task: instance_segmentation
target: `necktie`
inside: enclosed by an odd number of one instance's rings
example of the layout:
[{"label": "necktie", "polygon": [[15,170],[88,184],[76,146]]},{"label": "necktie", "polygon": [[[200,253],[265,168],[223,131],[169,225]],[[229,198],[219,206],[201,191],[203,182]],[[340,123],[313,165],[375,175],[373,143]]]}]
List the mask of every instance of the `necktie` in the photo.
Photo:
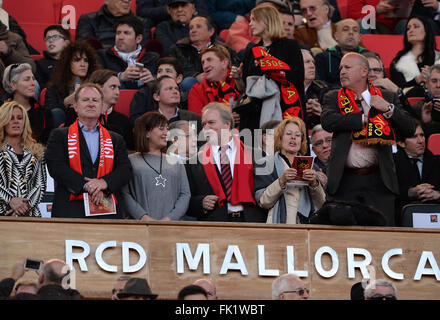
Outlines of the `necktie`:
[{"label": "necktie", "polygon": [[419,162],[422,163],[421,159],[419,158],[411,158],[411,161],[413,165],[415,170],[418,170],[416,171],[418,174],[420,178],[421,175],[421,171],[418,164]]},{"label": "necktie", "polygon": [[360,111],[363,112],[363,110],[362,99],[358,100],[355,100],[355,102],[357,105]]},{"label": "necktie", "polygon": [[221,174],[221,176],[223,183],[225,187],[226,195],[228,201],[229,203],[231,199],[232,185],[232,175],[231,171],[230,162],[227,153],[226,153],[229,147],[228,145],[224,145],[226,146],[221,146],[220,151]]}]

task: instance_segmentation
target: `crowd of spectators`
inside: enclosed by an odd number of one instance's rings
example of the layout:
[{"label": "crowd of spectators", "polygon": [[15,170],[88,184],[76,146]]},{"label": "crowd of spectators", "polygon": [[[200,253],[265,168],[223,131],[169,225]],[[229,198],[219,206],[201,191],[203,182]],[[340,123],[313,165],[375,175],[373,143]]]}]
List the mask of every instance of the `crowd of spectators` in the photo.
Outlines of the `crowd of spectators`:
[{"label": "crowd of spectators", "polygon": [[[404,17],[384,1],[357,1],[349,8],[338,8],[332,0],[210,1],[137,1],[137,13],[130,10],[132,1],[106,0],[98,11],[80,14],[75,39],[60,25],[48,25],[43,35],[46,45],[43,58],[34,61],[29,54],[35,52],[11,15],[3,31],[0,27],[0,53],[2,77],[3,126],[2,143],[2,215],[39,216],[38,204],[45,192],[47,181],[45,166],[56,184],[51,217],[87,217],[83,193],[95,206],[103,206],[106,199],[114,199],[116,212],[98,217],[155,220],[241,221],[275,223],[307,223],[333,201],[351,201],[378,211],[385,217],[385,225],[400,226],[402,206],[411,202],[438,203],[440,196],[438,174],[429,170],[438,160],[427,148],[427,140],[432,134],[440,133],[439,70],[435,38],[437,34],[436,17],[426,18],[432,10],[438,10],[438,3],[415,2]],[[361,33],[390,33],[404,28],[403,46],[390,65],[390,79],[379,55],[363,48]],[[400,174],[408,155],[420,157],[419,179],[408,182]],[[365,31],[364,18],[356,9],[366,5],[376,7],[378,28]],[[120,90],[135,90],[127,115],[115,110]],[[296,183],[300,173],[292,165],[297,157],[315,155],[313,167],[303,172],[302,183]],[[19,178],[13,174],[25,161],[31,161]],[[409,104],[410,97],[421,97],[419,103]],[[376,125],[375,136],[364,127]],[[19,186],[16,181],[27,182],[26,188]],[[377,128],[376,117],[385,123]],[[270,163],[272,169],[260,171]]]}]

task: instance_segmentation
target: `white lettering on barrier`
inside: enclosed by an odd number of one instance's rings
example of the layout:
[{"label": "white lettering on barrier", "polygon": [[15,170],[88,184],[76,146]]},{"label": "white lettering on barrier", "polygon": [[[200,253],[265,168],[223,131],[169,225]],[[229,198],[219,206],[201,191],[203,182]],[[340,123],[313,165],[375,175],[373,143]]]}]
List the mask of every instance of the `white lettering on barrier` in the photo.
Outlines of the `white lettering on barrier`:
[{"label": "white lettering on barrier", "polygon": [[[369,279],[370,277],[369,273],[367,270],[367,266],[371,264],[372,258],[371,254],[368,250],[361,248],[347,248],[347,260],[348,278],[352,279],[355,278],[355,268],[359,268],[361,272],[364,279]],[[355,261],[354,256],[356,255],[362,255],[366,258],[365,259],[361,261]]]},{"label": "white lettering on barrier", "polygon": [[188,266],[190,270],[197,270],[201,257],[203,257],[203,274],[210,274],[210,249],[209,244],[203,243],[197,245],[196,253],[193,257],[188,243],[176,243],[177,272],[179,274],[184,273],[184,261],[183,256],[185,256]]},{"label": "white lettering on barrier", "polygon": [[404,274],[402,273],[397,273],[392,270],[389,266],[389,261],[392,256],[398,255],[402,255],[402,251],[404,251],[400,248],[394,248],[389,250],[383,255],[382,262],[382,268],[385,273],[391,278],[397,280],[403,280],[404,278]]},{"label": "white lettering on barrier", "polygon": [[[122,264],[124,273],[133,273],[138,271],[144,267],[147,259],[145,251],[139,244],[132,242],[122,242]],[[90,247],[88,243],[81,240],[65,240],[66,263],[73,269],[73,264],[75,260],[79,263],[80,270],[84,272],[88,271],[87,265],[85,260],[90,253]],[[108,272],[117,272],[117,266],[107,264],[102,257],[104,251],[109,248],[118,246],[116,241],[107,241],[98,245],[98,246],[95,252],[95,259],[100,268]],[[139,259],[136,264],[130,266],[129,256],[130,250],[136,251],[139,256]],[[74,247],[78,248],[82,248],[82,252],[73,252]]]},{"label": "white lettering on barrier", "polygon": [[[315,254],[314,263],[315,261],[315,267],[317,271],[322,277],[329,278],[333,277],[337,272],[339,268],[339,261],[338,256],[336,252],[333,248],[327,246],[323,246],[318,249]],[[324,270],[323,266],[322,265],[322,255],[325,254],[329,254],[332,260],[332,268],[328,271]]]},{"label": "white lettering on barrier", "polygon": [[294,246],[286,246],[287,266],[287,273],[293,273],[297,275],[299,277],[308,277],[308,271],[306,270],[295,270],[295,261],[294,250]]},{"label": "white lettering on barrier", "polygon": [[[239,248],[237,245],[229,245],[219,274],[227,274],[228,270],[240,270],[241,274],[247,276],[248,272],[244,261]],[[237,262],[235,263],[234,264],[231,260],[234,255]]]},{"label": "white lettering on barrier", "polygon": [[[423,251],[421,256],[414,276],[414,280],[421,280],[422,275],[435,275],[437,281],[440,281],[440,271],[438,265],[434,256],[432,252],[430,251]],[[426,268],[426,261],[427,263],[428,261],[431,266],[431,268]]]},{"label": "white lettering on barrier", "polygon": [[280,273],[278,269],[266,269],[266,265],[265,250],[264,245],[258,245],[258,264],[259,276],[279,276]]}]

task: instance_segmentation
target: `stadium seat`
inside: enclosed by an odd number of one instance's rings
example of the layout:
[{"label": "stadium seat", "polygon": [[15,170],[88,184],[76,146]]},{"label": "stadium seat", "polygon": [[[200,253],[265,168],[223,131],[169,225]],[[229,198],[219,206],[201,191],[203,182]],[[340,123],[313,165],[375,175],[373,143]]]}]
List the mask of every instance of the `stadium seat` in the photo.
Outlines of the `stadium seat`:
[{"label": "stadium seat", "polygon": [[410,103],[410,105],[414,104],[424,99],[424,97],[409,97],[407,98],[409,103]]},{"label": "stadium seat", "polygon": [[47,90],[47,88],[43,88],[40,93],[39,102],[40,105],[43,106],[44,106],[45,102],[45,98]]},{"label": "stadium seat", "polygon": [[433,228],[437,229],[440,228],[440,204],[408,204],[402,208],[402,227],[414,227],[414,214],[418,214],[416,218],[417,224],[419,227],[428,228]]},{"label": "stadium seat", "polygon": [[435,155],[440,155],[440,133],[435,133],[437,134],[431,134],[428,139],[427,148]]},{"label": "stadium seat", "polygon": [[227,39],[229,33],[229,29],[222,29],[224,30],[220,31],[219,35],[220,39],[221,37],[226,43]]},{"label": "stadium seat", "polygon": [[[76,19],[77,21],[81,15],[99,10],[103,4],[103,0],[62,0],[62,4],[61,8],[67,5],[69,5],[75,7]],[[136,0],[132,0],[131,11],[136,14]],[[63,17],[61,13],[61,15],[61,20]]]},{"label": "stadium seat", "polygon": [[44,39],[44,29],[50,25],[49,23],[20,23],[20,25],[26,34],[27,38],[27,42],[38,51],[39,51],[42,55],[44,50],[46,50],[46,45]]},{"label": "stadium seat", "polygon": [[20,25],[23,23],[45,23],[48,25],[53,24],[58,22],[59,14],[56,10],[57,4],[62,0],[43,0],[39,1],[33,0],[3,0],[3,9],[16,19]]},{"label": "stadium seat", "polygon": [[403,35],[393,35],[371,34],[362,35],[362,43],[364,44],[365,48],[369,50],[379,54],[384,66],[387,77],[391,76],[389,71],[391,62],[395,56],[403,47]]},{"label": "stadium seat", "polygon": [[132,89],[123,89],[121,90],[120,91],[120,95],[118,101],[114,107],[114,110],[126,115],[128,118],[130,114],[130,104],[134,95],[137,91],[138,90]]},{"label": "stadium seat", "polygon": [[349,2],[348,0],[338,0],[336,1],[338,9],[340,13],[341,19],[347,18],[348,14],[348,10]]}]

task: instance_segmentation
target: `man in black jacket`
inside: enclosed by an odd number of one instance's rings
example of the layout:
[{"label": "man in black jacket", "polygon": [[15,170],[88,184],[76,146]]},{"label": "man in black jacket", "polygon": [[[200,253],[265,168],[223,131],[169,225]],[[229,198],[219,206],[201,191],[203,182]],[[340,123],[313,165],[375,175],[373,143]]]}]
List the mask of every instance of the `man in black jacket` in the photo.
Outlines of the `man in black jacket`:
[{"label": "man in black jacket", "polygon": [[[81,15],[78,21],[76,33],[76,40],[85,40],[91,38],[95,38],[100,41],[104,48],[109,48],[114,45],[115,35],[115,24],[124,17],[129,16],[135,16],[130,10],[132,0],[127,1],[115,0],[104,0],[104,4],[98,11]],[[144,38],[144,42],[150,39],[151,20],[147,18],[140,18],[143,24]]]},{"label": "man in black jacket", "polygon": [[128,16],[119,20],[116,25],[115,46],[111,48],[105,49],[98,51],[98,59],[102,68],[112,70],[118,73],[118,77],[121,82],[121,89],[137,89],[150,81],[154,80],[153,74],[156,72],[156,63],[159,58],[158,54],[154,52],[148,52],[143,48],[141,44],[143,37],[143,27],[142,23],[138,18]]},{"label": "man in black jacket", "polygon": [[168,49],[173,45],[179,40],[189,36],[189,22],[195,13],[196,11],[195,6],[192,0],[171,0],[168,4],[168,12],[170,13],[171,19],[158,24],[155,31],[154,37],[161,42],[164,48],[165,55],[167,55]]},{"label": "man in black jacket", "polygon": [[400,193],[398,199],[396,211],[396,217],[399,222],[401,210],[405,205],[413,202],[422,203],[440,203],[440,157],[434,155],[426,148],[426,144],[424,132],[422,127],[419,122],[414,136],[398,141],[398,152],[393,155],[398,179]]},{"label": "man in black jacket", "polygon": [[[51,259],[44,263],[42,267],[39,271],[36,271],[38,275],[38,291],[34,292],[35,290],[27,292],[23,291],[19,292],[16,287],[16,293],[13,299],[22,300],[80,300],[85,298],[76,290],[70,288],[70,268],[64,261],[57,259]],[[5,300],[9,298],[15,284],[24,274],[27,270],[24,268],[25,260],[19,261],[13,266],[12,272],[10,277],[3,279],[0,283],[0,298]]]},{"label": "man in black jacket", "polygon": [[69,31],[65,29],[60,25],[49,25],[44,31],[44,38],[46,45],[47,50],[43,51],[44,58],[40,59],[36,61],[37,70],[35,76],[39,84],[41,89],[46,87],[50,79],[56,63],[60,56],[62,51],[70,42],[70,35]]}]

